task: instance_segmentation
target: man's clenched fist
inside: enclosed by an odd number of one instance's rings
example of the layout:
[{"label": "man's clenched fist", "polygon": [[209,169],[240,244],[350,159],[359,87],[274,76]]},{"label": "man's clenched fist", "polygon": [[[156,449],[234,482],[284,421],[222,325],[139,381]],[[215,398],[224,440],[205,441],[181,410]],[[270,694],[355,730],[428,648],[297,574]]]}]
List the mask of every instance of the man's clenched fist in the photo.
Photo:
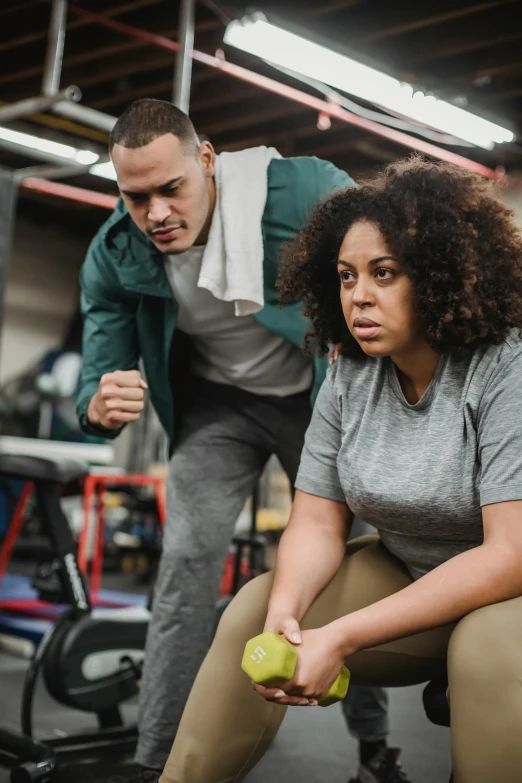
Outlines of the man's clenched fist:
[{"label": "man's clenched fist", "polygon": [[148,388],[139,371],[132,370],[130,371],[118,371],[102,376],[98,390],[91,399],[87,411],[87,418],[91,424],[108,429],[119,429],[123,424],[137,420],[144,407],[144,390]]}]

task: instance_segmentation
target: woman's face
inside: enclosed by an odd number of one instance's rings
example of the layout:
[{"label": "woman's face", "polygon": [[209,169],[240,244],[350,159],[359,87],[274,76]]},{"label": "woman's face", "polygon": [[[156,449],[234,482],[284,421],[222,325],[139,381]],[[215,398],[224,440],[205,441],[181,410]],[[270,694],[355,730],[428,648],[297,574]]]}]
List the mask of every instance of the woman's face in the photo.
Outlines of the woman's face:
[{"label": "woman's face", "polygon": [[353,225],[345,235],[338,257],[338,272],[340,280],[340,294],[343,313],[349,330],[366,354],[376,357],[389,356],[401,356],[419,348],[424,341],[421,323],[414,311],[414,295],[412,282],[399,261],[391,256],[381,232],[375,223],[362,221]]}]

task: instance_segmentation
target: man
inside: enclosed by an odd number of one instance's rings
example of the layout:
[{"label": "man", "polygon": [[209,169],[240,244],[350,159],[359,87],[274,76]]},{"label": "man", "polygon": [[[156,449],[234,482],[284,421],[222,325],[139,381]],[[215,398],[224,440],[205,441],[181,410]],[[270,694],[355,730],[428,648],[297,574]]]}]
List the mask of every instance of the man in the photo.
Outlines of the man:
[{"label": "man", "polygon": [[[146,652],[140,704],[140,726],[137,756],[142,781],[156,781],[165,763],[193,681],[210,643],[221,571],[238,515],[272,453],[276,454],[293,484],[313,401],[326,373],[327,358],[306,358],[300,350],[308,327],[299,303],[282,309],[277,306],[276,277],[281,246],[302,227],[315,205],[335,189],[354,186],[352,179],[329,163],[313,158],[282,159],[274,149],[258,148],[216,157],[209,141],[199,142],[190,119],[168,102],[146,99],[133,103],[119,119],[111,135],[110,148],[121,195],[119,205],[92,242],[81,276],[84,323],[84,357],[77,413],[84,431],[114,438],[125,424],[139,419],[146,389],[169,438],[171,455],[167,488],[168,515]],[[368,759],[386,744],[369,725]],[[137,369],[141,358],[146,381]]]}]

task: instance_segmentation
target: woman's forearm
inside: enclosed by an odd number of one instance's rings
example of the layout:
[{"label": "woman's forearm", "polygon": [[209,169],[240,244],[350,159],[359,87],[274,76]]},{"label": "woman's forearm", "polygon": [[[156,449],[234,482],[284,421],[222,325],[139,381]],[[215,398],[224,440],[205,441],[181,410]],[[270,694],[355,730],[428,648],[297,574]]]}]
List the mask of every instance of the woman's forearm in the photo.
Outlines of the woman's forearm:
[{"label": "woman's forearm", "polygon": [[300,621],[314,599],[333,577],[343,561],[352,515],[348,508],[343,504],[314,497],[297,492],[289,524],[279,544],[273,587],[269,603],[268,615],[274,612],[286,612]]},{"label": "woman's forearm", "polygon": [[522,595],[522,569],[518,550],[505,545],[484,544],[454,557],[404,589],[363,609],[343,617],[331,624],[330,628],[337,634],[341,647],[347,656],[359,650],[382,644],[458,620],[478,608]]}]

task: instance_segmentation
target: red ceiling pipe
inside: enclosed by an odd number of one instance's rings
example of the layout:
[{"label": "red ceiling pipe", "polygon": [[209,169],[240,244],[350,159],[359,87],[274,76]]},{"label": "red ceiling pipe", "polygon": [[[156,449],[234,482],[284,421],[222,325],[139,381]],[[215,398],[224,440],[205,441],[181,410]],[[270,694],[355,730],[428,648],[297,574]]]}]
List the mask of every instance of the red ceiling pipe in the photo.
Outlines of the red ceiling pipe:
[{"label": "red ceiling pipe", "polygon": [[[432,157],[449,162],[480,174],[490,179],[505,181],[505,175],[465,157],[400,131],[379,124],[350,112],[336,104],[310,95],[302,91],[244,68],[228,62],[222,57],[216,57],[193,49],[192,55],[194,60],[234,77],[303,105],[321,114],[330,116],[378,135]],[[92,21],[155,46],[175,52],[179,50],[179,45],[169,38],[149,32],[73,5],[69,5],[70,11]]]},{"label": "red ceiling pipe", "polygon": [[31,177],[21,181],[20,186],[21,188],[34,191],[48,195],[75,201],[110,210],[114,210],[117,202],[117,198],[108,194],[105,194],[40,178],[35,178]]}]

